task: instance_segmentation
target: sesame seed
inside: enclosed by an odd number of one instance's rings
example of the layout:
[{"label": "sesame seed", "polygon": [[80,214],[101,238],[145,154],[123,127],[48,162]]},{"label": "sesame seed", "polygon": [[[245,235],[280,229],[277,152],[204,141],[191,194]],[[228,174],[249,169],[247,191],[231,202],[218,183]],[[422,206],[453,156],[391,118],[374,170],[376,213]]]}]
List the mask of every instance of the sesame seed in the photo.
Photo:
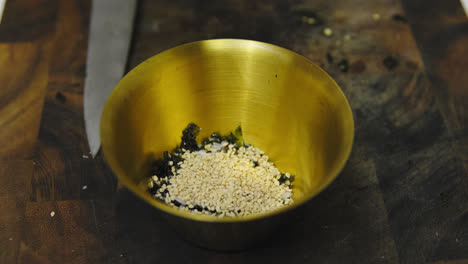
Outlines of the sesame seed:
[{"label": "sesame seed", "polygon": [[[159,193],[167,190],[167,194],[163,200],[172,207],[198,214],[215,215],[220,217],[227,216],[232,217],[260,213],[277,209],[291,203],[292,190],[290,185],[280,183],[279,179],[281,175],[279,171],[264,153],[257,148],[249,147],[240,147],[238,152],[234,145],[227,142],[211,143],[204,146],[207,151],[211,151],[209,156],[204,149],[205,155],[200,155],[200,151],[187,151],[181,155],[184,160],[178,163],[180,167],[169,181],[168,185],[162,185],[158,190],[156,197],[161,197]],[[225,152],[221,149],[227,146],[229,151]],[[254,167],[252,161],[258,162],[258,166]],[[197,210],[193,208],[204,208],[204,210]],[[292,177],[287,172],[286,177]],[[147,185],[151,188],[152,184]]]},{"label": "sesame seed", "polygon": [[333,32],[331,28],[327,27],[325,29],[324,27],[323,34],[327,37],[331,37],[333,34]]}]

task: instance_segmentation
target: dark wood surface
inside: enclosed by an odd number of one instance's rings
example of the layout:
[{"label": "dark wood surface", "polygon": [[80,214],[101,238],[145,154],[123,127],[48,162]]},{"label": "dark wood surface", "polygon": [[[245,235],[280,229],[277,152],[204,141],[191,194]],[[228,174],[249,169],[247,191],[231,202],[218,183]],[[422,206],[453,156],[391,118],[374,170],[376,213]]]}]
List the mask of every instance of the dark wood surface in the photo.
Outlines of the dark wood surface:
[{"label": "dark wood surface", "polygon": [[[0,29],[0,145],[0,263],[452,263],[468,263],[468,73],[468,20],[458,1],[386,0],[253,1],[249,0],[197,1],[178,0],[140,1],[129,63],[129,69],[156,53],[179,44],[202,39],[227,37],[259,40],[289,48],[311,59],[324,68],[341,86],[353,109],[356,128],[355,145],[349,161],[341,176],[324,192],[297,212],[291,224],[278,231],[275,239],[257,248],[237,253],[221,253],[198,248],[182,240],[169,230],[160,215],[121,186],[106,166],[101,155],[94,159],[89,158],[83,119],[83,94],[90,6],[90,0],[8,0]],[[321,34],[325,26],[334,30],[331,38]],[[318,24],[308,24],[312,16]]]}]

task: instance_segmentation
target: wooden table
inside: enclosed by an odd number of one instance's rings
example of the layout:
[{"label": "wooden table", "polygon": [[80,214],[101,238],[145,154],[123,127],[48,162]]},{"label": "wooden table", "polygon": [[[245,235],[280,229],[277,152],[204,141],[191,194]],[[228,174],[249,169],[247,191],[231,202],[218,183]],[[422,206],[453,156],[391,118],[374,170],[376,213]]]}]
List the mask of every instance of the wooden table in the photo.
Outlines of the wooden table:
[{"label": "wooden table", "polygon": [[[293,224],[278,230],[276,239],[255,249],[236,253],[213,252],[195,247],[181,240],[167,229],[159,214],[121,187],[100,156],[95,159],[89,158],[83,119],[83,92],[90,7],[90,0],[8,0],[0,30],[0,263],[453,263],[468,263],[468,20],[457,1],[417,0],[382,0],[254,1],[248,0],[198,1],[180,0],[140,1],[129,66],[129,70],[148,57],[173,46],[195,40],[224,37],[253,39],[280,45],[304,55],[323,67],[340,85],[349,100],[355,116],[356,134],[352,155],[341,176],[324,192],[297,212]],[[332,29],[333,35],[327,38],[322,32],[325,27]]]}]

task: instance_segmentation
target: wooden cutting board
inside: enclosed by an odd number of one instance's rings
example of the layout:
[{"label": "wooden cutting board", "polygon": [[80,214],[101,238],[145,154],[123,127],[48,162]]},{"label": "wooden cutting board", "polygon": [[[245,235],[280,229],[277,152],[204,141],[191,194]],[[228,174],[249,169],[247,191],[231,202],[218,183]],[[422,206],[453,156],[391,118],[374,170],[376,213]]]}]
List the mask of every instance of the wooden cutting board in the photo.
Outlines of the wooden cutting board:
[{"label": "wooden cutting board", "polygon": [[[397,263],[468,263],[468,103],[468,21],[458,1],[398,1],[386,0],[252,1],[246,0],[198,1],[180,0],[140,1],[129,65],[129,70],[152,55],[179,44],[210,38],[246,38],[277,44],[306,56],[324,68],[341,86],[353,109],[356,128],[355,144],[350,160],[339,178],[323,193],[298,211],[291,224],[278,231],[276,239],[258,248],[238,253],[222,253],[203,250],[184,242],[167,229],[160,215],[120,186],[99,155],[95,160],[89,157],[83,121],[83,93],[90,5],[90,0],[8,0],[0,30],[0,125],[0,263]],[[329,27],[333,34],[327,37],[322,31]]]}]

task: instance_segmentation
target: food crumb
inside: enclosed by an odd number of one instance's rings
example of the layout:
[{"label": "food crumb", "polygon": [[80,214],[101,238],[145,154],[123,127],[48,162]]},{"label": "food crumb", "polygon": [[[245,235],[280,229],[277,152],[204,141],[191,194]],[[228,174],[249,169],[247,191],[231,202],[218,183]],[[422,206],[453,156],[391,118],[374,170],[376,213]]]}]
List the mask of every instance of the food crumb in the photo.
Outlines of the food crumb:
[{"label": "food crumb", "polygon": [[83,185],[82,188],[82,190],[86,190],[87,189],[87,185]]},{"label": "food crumb", "polygon": [[345,59],[341,60],[338,64],[338,68],[339,66],[340,71],[345,73],[348,72],[349,66],[349,64],[347,60]]},{"label": "food crumb", "polygon": [[11,241],[14,239],[11,237],[8,239]]},{"label": "food crumb", "polygon": [[383,63],[385,67],[389,70],[393,70],[395,68],[399,65],[399,63],[394,57],[390,55],[385,58],[384,57]]},{"label": "food crumb", "polygon": [[400,14],[394,14],[392,17],[393,20],[398,21],[403,23],[407,23],[408,22],[407,18]]},{"label": "food crumb", "polygon": [[348,34],[346,34],[345,36],[344,34],[344,39],[345,41],[349,41],[351,38],[352,37]]},{"label": "food crumb", "polygon": [[305,23],[310,24],[308,25],[316,24],[317,20],[313,17],[302,16],[301,19],[302,22]]},{"label": "food crumb", "polygon": [[88,159],[90,157],[87,155],[83,154],[82,157],[84,159]]},{"label": "food crumb", "polygon": [[324,27],[323,34],[327,37],[331,37],[333,34],[333,32],[331,28],[327,27],[325,29]]},{"label": "food crumb", "polygon": [[379,15],[381,14],[376,13],[372,14],[372,18],[376,21],[380,20],[381,16]]},{"label": "food crumb", "polygon": [[327,52],[326,55],[327,60],[329,64],[333,63],[333,55],[332,57],[331,53]]},{"label": "food crumb", "polygon": [[51,217],[54,217],[55,216],[55,212],[53,211],[51,211],[50,214]]}]

